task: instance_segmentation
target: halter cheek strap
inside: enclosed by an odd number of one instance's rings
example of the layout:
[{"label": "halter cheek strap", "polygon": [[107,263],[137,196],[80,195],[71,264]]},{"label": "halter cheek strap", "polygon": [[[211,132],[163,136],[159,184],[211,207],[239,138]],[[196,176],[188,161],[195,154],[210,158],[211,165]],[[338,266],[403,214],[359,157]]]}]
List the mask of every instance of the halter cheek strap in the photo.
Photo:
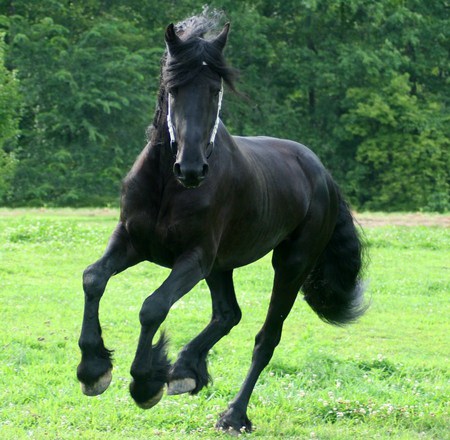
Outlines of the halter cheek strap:
[{"label": "halter cheek strap", "polygon": [[172,121],[171,115],[171,111],[170,96],[168,98],[167,122],[170,139],[170,144],[172,152],[175,157],[177,150],[177,145],[175,137],[174,127]]},{"label": "halter cheek strap", "polygon": [[[215,122],[211,134],[208,145],[207,158],[209,158],[212,153],[214,146],[214,142],[217,134],[220,121],[220,113],[222,104],[223,96],[223,78],[221,84],[221,88],[219,92],[219,97],[218,101],[217,112]],[[168,100],[167,122],[170,139],[171,149],[173,154],[176,155],[177,151],[177,145],[174,126],[172,120],[172,113],[171,109],[170,96]],[[205,65],[207,63],[202,63]]]},{"label": "halter cheek strap", "polygon": [[221,88],[219,92],[218,100],[217,113],[215,122],[211,135],[209,143],[214,145],[215,137],[216,137],[220,121],[220,113],[222,105],[223,93],[223,78],[221,81]]}]

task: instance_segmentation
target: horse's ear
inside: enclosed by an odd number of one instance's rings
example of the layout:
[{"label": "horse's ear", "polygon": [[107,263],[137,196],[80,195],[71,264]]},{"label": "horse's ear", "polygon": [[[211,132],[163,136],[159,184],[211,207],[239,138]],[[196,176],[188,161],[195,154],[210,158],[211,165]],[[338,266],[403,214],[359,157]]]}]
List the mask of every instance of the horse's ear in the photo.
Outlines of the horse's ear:
[{"label": "horse's ear", "polygon": [[165,40],[170,52],[171,47],[173,47],[178,44],[179,44],[181,40],[180,39],[177,35],[175,31],[175,28],[173,23],[171,23],[166,29],[165,36]]},{"label": "horse's ear", "polygon": [[228,33],[230,28],[230,22],[226,23],[222,31],[221,32],[212,43],[213,45],[221,51],[223,51],[224,48],[227,42]]}]

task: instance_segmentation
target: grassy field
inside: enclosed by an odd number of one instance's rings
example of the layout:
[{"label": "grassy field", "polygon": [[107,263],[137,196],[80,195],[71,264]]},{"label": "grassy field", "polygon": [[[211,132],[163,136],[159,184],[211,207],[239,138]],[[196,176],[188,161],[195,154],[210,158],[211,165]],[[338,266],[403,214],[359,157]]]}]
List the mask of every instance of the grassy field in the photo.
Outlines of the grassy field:
[{"label": "grassy field", "polygon": [[[235,272],[235,284],[243,315],[242,323],[213,349],[208,361],[214,384],[196,396],[165,396],[159,405],[148,411],[139,410],[128,395],[129,371],[139,332],[138,315],[142,300],[160,284],[168,272],[151,264],[141,264],[111,280],[101,306],[101,317],[107,347],[115,349],[115,363],[111,387],[101,396],[89,398],[82,395],[75,374],[80,355],[77,344],[82,314],[81,274],[84,268],[100,256],[117,219],[116,211],[0,211],[0,300],[2,327],[0,334],[0,439],[150,439],[154,438],[201,439],[225,438],[213,429],[217,417],[237,391],[249,366],[254,336],[264,320],[273,277],[269,257]],[[386,226],[367,227],[365,233],[371,260],[367,273],[372,306],[358,324],[342,329],[323,324],[302,300],[298,300],[286,323],[282,341],[270,365],[262,374],[249,407],[249,415],[256,429],[251,438],[340,439],[445,439],[449,437],[450,263],[450,229],[442,227],[404,226]],[[210,302],[205,283],[201,283],[174,307],[164,325],[171,339],[170,354],[173,359],[182,345],[199,332],[210,318]]]}]

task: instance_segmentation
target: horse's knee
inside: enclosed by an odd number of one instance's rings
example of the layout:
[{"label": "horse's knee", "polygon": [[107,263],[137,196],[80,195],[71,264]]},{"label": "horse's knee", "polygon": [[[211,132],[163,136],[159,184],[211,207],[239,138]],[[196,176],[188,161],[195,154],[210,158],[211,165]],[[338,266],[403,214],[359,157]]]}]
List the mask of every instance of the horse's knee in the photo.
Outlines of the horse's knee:
[{"label": "horse's knee", "polygon": [[103,293],[105,289],[107,281],[107,278],[95,264],[94,264],[87,267],[83,273],[83,288],[86,295],[90,297],[100,297]]},{"label": "horse's knee", "polygon": [[145,327],[148,327],[153,325],[162,323],[165,319],[169,311],[169,307],[166,302],[159,298],[154,295],[152,295],[145,300],[140,311],[139,317],[141,325]]}]

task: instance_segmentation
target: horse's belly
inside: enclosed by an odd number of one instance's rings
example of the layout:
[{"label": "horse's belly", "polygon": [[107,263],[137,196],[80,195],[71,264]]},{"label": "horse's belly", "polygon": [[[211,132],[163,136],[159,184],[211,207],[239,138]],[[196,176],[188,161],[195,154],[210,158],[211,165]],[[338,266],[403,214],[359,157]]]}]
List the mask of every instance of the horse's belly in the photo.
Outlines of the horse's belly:
[{"label": "horse's belly", "polygon": [[270,231],[254,235],[250,233],[248,229],[244,228],[240,231],[236,231],[233,235],[223,237],[217,253],[216,266],[224,270],[247,265],[258,260],[267,254],[288,237],[290,231],[283,229],[278,229],[278,232]]},{"label": "horse's belly", "polygon": [[222,270],[230,270],[234,268],[245,266],[254,262],[258,260],[268,254],[273,248],[267,248],[265,249],[258,249],[257,252],[249,252],[237,254],[222,255],[218,255],[216,259],[215,267]]}]

